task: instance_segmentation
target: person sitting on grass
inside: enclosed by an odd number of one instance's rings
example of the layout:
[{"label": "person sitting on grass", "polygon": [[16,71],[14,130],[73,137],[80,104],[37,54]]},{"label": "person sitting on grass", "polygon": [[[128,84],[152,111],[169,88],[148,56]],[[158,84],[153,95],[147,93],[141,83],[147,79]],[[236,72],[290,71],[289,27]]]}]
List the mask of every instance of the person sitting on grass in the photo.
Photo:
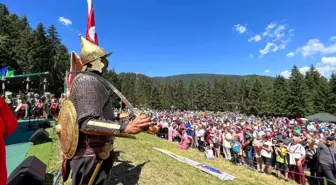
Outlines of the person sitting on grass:
[{"label": "person sitting on grass", "polygon": [[210,144],[206,146],[205,149],[205,154],[208,160],[209,159],[214,159],[214,152],[211,146],[210,145]]},{"label": "person sitting on grass", "polygon": [[275,149],[276,159],[276,165],[277,173],[279,180],[281,177],[281,171],[284,171],[285,173],[285,180],[287,183],[288,179],[288,167],[287,162],[285,158],[288,153],[287,149],[282,140],[280,140],[278,141],[279,147]]},{"label": "person sitting on grass", "polygon": [[240,163],[240,154],[242,150],[242,146],[240,140],[240,138],[237,134],[234,138],[234,139],[231,144],[232,146],[233,156],[233,160],[235,164],[239,165]]},{"label": "person sitting on grass", "polygon": [[185,129],[182,130],[181,141],[179,145],[179,148],[184,149],[188,149],[190,147],[191,141],[191,137],[187,134]]}]

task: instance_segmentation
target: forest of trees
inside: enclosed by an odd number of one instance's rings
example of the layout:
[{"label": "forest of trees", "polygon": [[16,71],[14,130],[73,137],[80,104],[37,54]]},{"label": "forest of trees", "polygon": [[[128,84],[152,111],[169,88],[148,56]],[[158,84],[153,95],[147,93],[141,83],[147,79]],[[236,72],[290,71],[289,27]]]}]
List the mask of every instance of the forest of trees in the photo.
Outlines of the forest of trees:
[{"label": "forest of trees", "polygon": [[38,24],[35,29],[32,29],[29,24],[28,18],[25,16],[20,17],[15,14],[10,14],[9,10],[4,4],[0,4],[0,68],[8,66],[10,70],[15,70],[15,74],[45,72],[49,71],[52,75],[54,80],[54,84],[51,88],[52,91],[61,91],[63,87],[65,73],[69,65],[70,55],[65,45],[63,45],[54,25],[50,25],[47,29],[42,23]]},{"label": "forest of trees", "polygon": [[[336,73],[332,74],[329,80],[322,76],[313,65],[305,75],[301,74],[298,68],[294,65],[290,78],[286,80],[283,76],[278,76],[272,81],[253,75],[238,81],[230,80],[226,77],[216,79],[212,84],[208,81],[198,80],[192,80],[186,88],[183,79],[178,80],[171,84],[163,84],[155,82],[149,77],[140,74],[130,73],[122,73],[118,75],[112,70],[105,74],[108,79],[114,83],[135,106],[140,107],[147,107],[155,109],[171,109],[172,107],[180,109],[195,110],[230,111],[239,111],[243,113],[258,115],[266,114],[271,115],[298,116],[303,116],[313,114],[319,112],[328,112],[334,114],[336,113]],[[115,106],[119,106],[117,100]]]},{"label": "forest of trees", "polygon": [[[116,86],[128,99],[134,106],[157,109],[168,109],[173,108],[192,110],[235,111],[239,111],[243,113],[259,115],[265,114],[270,115],[303,116],[319,112],[323,112],[336,113],[336,73],[332,74],[329,80],[324,77],[312,66],[308,72],[304,75],[299,72],[298,68],[293,66],[289,80],[279,75],[271,81],[267,78],[254,75],[238,79],[231,79],[224,77],[210,82],[209,80],[190,80],[186,85],[183,78],[177,80],[173,83],[160,83],[145,75],[133,73],[124,73],[116,74],[112,69],[103,75]],[[36,28],[32,29],[29,24],[27,17],[19,17],[15,14],[10,14],[6,6],[0,3],[0,67],[8,66],[16,71],[16,73],[29,73],[49,71],[53,75],[55,85],[51,88],[56,92],[63,92],[63,86],[65,73],[69,66],[70,57],[67,49],[61,42],[54,25],[51,25],[46,29],[42,23],[38,24]],[[115,96],[115,106],[119,107],[120,100]]]}]

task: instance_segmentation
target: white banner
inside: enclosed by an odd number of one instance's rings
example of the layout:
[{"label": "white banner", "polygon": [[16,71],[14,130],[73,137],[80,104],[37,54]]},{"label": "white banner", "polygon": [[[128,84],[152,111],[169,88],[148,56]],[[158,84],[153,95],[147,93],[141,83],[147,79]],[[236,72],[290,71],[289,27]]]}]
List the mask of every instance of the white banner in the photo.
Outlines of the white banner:
[{"label": "white banner", "polygon": [[171,157],[181,162],[188,164],[205,172],[215,176],[221,179],[222,180],[234,180],[235,178],[235,177],[224,172],[219,171],[219,170],[207,165],[199,163],[199,162],[180,156],[168,151],[163,149],[153,147],[155,148],[152,148]]}]

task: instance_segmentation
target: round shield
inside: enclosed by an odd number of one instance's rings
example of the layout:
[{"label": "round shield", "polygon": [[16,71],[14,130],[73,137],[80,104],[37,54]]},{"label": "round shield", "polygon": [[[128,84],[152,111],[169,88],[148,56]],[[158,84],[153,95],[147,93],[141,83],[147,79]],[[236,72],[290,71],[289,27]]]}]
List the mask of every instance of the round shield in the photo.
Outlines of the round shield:
[{"label": "round shield", "polygon": [[64,100],[62,104],[62,107],[59,113],[58,119],[56,127],[56,132],[58,136],[60,144],[61,149],[65,157],[69,159],[73,158],[75,154],[77,148],[78,142],[79,130],[77,122],[77,114],[75,108],[73,104],[70,100]]}]

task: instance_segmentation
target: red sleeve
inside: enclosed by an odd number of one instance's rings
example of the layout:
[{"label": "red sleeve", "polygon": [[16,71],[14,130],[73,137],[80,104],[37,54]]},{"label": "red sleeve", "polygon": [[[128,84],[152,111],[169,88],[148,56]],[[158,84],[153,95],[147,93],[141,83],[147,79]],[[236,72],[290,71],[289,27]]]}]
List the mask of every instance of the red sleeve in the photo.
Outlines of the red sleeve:
[{"label": "red sleeve", "polygon": [[0,97],[0,119],[2,119],[4,124],[5,129],[4,132],[4,137],[8,136],[9,135],[15,131],[17,127],[18,123],[17,119],[10,108],[9,107],[2,97]]}]

